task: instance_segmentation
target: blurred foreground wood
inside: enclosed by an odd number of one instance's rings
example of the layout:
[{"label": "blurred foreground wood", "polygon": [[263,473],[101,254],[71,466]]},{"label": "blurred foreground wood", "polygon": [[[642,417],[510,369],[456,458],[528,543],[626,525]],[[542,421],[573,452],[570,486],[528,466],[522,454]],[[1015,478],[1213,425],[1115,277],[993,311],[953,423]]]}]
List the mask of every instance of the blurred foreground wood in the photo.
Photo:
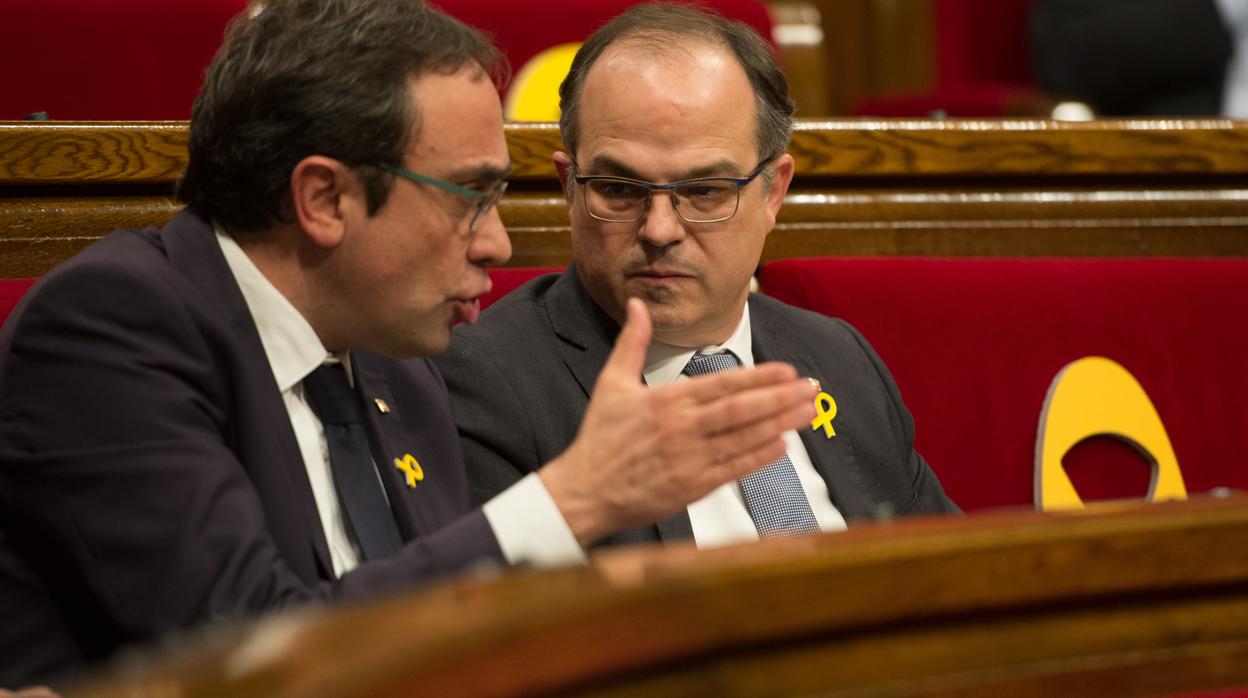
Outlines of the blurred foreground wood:
[{"label": "blurred foreground wood", "polygon": [[[764,251],[764,260],[804,256],[1246,256],[1248,245],[1248,123],[1219,120],[1144,120],[1067,123],[1038,120],[847,120],[799,122],[790,149],[797,162],[796,179]],[[186,122],[0,122],[0,278],[38,276],[114,228],[162,225],[180,208],[173,191],[186,163]],[[569,259],[568,214],[550,156],[563,146],[555,124],[511,124],[506,131],[516,176],[499,210],[513,240],[512,266],[563,266]]]},{"label": "blurred foreground wood", "polygon": [[686,547],[640,548],[599,555],[590,568],[482,574],[374,604],[278,617],[252,625],[218,630],[158,654],[137,655],[72,693],[81,696],[289,696],[529,695],[662,696],[707,695],[999,696],[1133,696],[1248,686],[1248,496],[1054,515],[1009,511],[960,519],[904,521],[857,528],[849,532],[735,547],[700,553]]}]

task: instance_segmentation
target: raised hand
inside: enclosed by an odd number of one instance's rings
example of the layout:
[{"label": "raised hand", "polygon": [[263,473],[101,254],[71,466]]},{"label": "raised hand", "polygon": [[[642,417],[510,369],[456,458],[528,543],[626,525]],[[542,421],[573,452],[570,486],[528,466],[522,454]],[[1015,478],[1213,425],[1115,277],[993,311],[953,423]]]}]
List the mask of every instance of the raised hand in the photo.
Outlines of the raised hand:
[{"label": "raised hand", "polygon": [[580,543],[584,546],[620,529],[652,523],[696,501],[720,485],[739,478],[777,458],[785,451],[781,433],[808,424],[814,415],[815,388],[786,364],[773,363],[690,379],[650,389],[640,379],[652,328],[644,303],[634,298],[628,302],[627,320],[600,375],[577,438],[567,450],[538,473]]}]

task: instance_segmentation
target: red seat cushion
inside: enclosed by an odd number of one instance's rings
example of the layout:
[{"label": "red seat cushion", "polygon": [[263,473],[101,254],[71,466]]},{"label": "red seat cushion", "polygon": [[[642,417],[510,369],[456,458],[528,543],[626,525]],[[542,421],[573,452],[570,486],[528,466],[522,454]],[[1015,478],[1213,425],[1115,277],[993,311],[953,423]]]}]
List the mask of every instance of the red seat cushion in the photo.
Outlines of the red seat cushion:
[{"label": "red seat cushion", "polygon": [[[1248,260],[1097,259],[957,260],[891,258],[887,259],[793,259],[766,264],[760,275],[763,291],[781,300],[844,319],[859,328],[890,367],[915,418],[917,444],[954,499],[967,510],[1033,502],[1034,451],[1040,411],[1052,379],[1065,364],[1083,356],[1102,355],[1118,361],[1138,379],[1154,403],[1168,431],[1189,492],[1203,492],[1219,486],[1248,488],[1248,469],[1242,462],[1240,440],[1248,415]],[[1070,470],[1085,499],[1139,495],[1148,475],[1144,465],[1116,446],[1093,443],[1073,449]]]}]

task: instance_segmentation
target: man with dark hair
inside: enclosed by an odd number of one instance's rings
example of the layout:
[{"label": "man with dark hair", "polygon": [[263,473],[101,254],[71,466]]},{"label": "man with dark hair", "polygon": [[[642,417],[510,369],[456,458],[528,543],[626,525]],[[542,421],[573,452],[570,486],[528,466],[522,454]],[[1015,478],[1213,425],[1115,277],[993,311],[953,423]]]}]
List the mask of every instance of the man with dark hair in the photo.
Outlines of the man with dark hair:
[{"label": "man with dark hair", "polygon": [[[637,380],[651,328],[644,305],[634,300],[579,436],[541,470],[477,510],[471,510],[462,459],[440,374],[425,357],[445,349],[454,319],[471,323],[489,283],[484,266],[505,261],[511,249],[496,208],[510,163],[495,84],[497,53],[478,33],[415,0],[269,0],[232,24],[194,108],[187,175],[178,193],[189,206],[162,230],[119,230],[41,279],[0,333],[0,686],[47,678],[109,656],[121,647],[223,617],[247,616],[310,601],[366,598],[485,563],[546,561],[534,540],[551,535],[574,547],[670,513],[782,453],[781,432],[810,418],[813,389],[788,366],[772,365],[654,391]],[[545,503],[544,516],[524,508],[531,499]]]},{"label": "man with dark hair", "polygon": [[748,27],[689,6],[657,4],[634,6],[596,32],[581,47],[561,88],[562,130],[567,150],[553,156],[569,203],[573,265],[564,273],[536,279],[485,311],[477,326],[457,328],[449,351],[438,360],[449,387],[476,500],[487,500],[563,449],[576,434],[613,340],[625,318],[629,298],[643,299],[653,319],[653,337],[642,373],[650,387],[679,385],[695,376],[765,360],[786,361],[820,382],[816,419],[785,435],[786,453],[758,472],[725,484],[677,515],[611,537],[603,543],[694,538],[700,547],[787,533],[843,529],[846,520],[957,510],[913,446],[913,424],[888,371],[863,338],[847,324],[749,293],[750,281],[793,174],[794,160],[786,151],[794,108],[769,46]]}]

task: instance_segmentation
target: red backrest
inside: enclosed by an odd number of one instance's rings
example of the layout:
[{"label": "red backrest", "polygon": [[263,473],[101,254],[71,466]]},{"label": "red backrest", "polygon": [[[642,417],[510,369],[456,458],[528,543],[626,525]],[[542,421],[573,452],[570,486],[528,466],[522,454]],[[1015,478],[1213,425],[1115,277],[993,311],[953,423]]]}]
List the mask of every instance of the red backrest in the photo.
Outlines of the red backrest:
[{"label": "red backrest", "polygon": [[[0,4],[0,65],[6,66],[4,90],[0,90],[0,119],[19,119],[41,110],[58,120],[188,120],[205,69],[221,43],[228,21],[244,9],[248,0],[15,0]],[[540,51],[562,43],[579,42],[616,14],[640,0],[550,0],[539,5],[521,0],[445,0],[437,4],[452,15],[491,34],[517,70]],[[705,4],[724,15],[752,25],[771,42],[771,21],[764,4],[758,0],[712,0]]]},{"label": "red backrest", "polygon": [[491,291],[481,297],[481,308],[484,309],[505,295],[531,279],[541,275],[559,272],[563,269],[556,267],[514,267],[512,268],[497,268],[489,269],[489,275],[493,285]]},{"label": "red backrest", "polygon": [[[1087,355],[1107,356],[1125,366],[1148,392],[1168,432],[1189,492],[1202,492],[1221,486],[1248,488],[1248,471],[1239,437],[1248,430],[1248,260],[1100,259],[952,260],[891,258],[887,259],[793,259],[766,264],[760,275],[763,291],[785,302],[848,320],[866,336],[890,368],[916,421],[917,444],[954,499],[967,510],[1006,505],[1029,505],[1033,500],[1034,451],[1041,408],[1053,377],[1068,362]],[[1084,499],[1145,494],[1148,478],[1144,462],[1119,443],[1088,443],[1071,451],[1084,457],[1067,467]]]},{"label": "red backrest", "polygon": [[27,279],[0,279],[0,326],[4,322],[23,296],[37,280],[32,277]]},{"label": "red backrest", "polygon": [[1028,57],[1028,12],[1031,0],[938,0],[935,4],[935,35],[938,81],[942,83],[997,83],[1024,84],[1032,81]]},{"label": "red backrest", "polygon": [[222,41],[227,21],[243,9],[247,0],[40,0],[31,2],[16,1],[0,3],[0,65],[5,66],[4,86],[0,93],[0,119],[19,119],[33,112],[45,111],[56,120],[188,120],[205,69]]},{"label": "red backrest", "polygon": [[[594,31],[628,7],[637,4],[642,0],[547,0],[539,4],[520,0],[441,0],[435,4],[448,13],[464,22],[487,32],[508,58],[514,70],[518,70],[530,59],[542,51],[560,44],[584,41]],[[701,3],[727,17],[739,20],[754,27],[768,42],[772,41],[772,23],[765,5],[758,0],[711,0]]]},{"label": "red backrest", "polygon": [[1035,109],[1036,92],[1032,83],[1028,52],[1028,17],[1031,0],[935,0],[933,11],[933,57],[936,67],[936,84],[931,90],[909,93],[868,96],[853,108],[855,114],[882,117],[922,117],[939,110],[951,117],[1005,116],[1018,109]]}]

